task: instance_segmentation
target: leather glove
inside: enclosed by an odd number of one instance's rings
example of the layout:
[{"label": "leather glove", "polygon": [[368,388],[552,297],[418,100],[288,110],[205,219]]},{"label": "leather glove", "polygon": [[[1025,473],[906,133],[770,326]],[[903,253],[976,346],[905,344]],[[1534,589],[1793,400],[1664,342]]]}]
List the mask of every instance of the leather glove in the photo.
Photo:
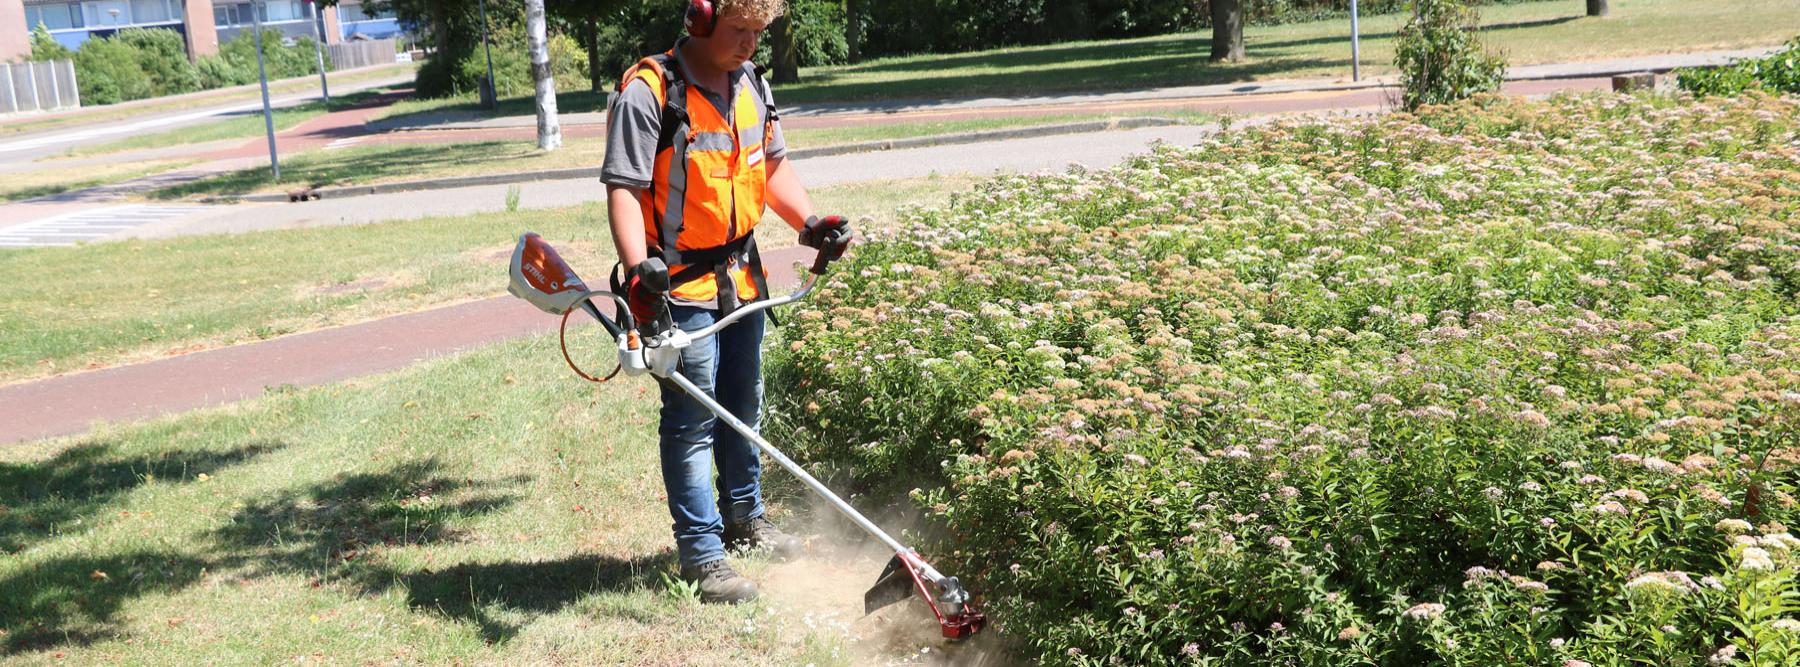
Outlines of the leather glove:
[{"label": "leather glove", "polygon": [[854,237],[854,232],[851,228],[848,220],[841,216],[831,215],[823,218],[809,217],[799,234],[799,243],[804,246],[822,250],[826,252],[828,259],[835,260],[841,257]]}]

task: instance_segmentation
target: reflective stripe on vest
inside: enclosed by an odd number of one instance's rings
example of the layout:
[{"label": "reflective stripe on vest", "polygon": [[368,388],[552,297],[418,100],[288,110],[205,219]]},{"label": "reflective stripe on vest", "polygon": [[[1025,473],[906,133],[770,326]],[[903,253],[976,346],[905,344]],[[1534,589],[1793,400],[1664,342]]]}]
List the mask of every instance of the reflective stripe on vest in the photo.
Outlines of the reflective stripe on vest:
[{"label": "reflective stripe on vest", "polygon": [[[674,130],[669,145],[658,150],[651,187],[640,195],[648,242],[660,251],[673,276],[697,261],[709,263],[720,247],[737,242],[752,233],[763,214],[767,177],[764,149],[763,107],[751,90],[753,82],[744,83],[733,99],[732,122],[728,123],[697,86],[683,82],[672,87],[686,92],[674,107],[686,113],[663,113],[663,123],[685,121],[685,128],[664,128],[665,135]],[[653,64],[672,78],[682,76],[670,53],[654,60],[648,59],[626,75],[621,90],[635,79],[645,81],[664,110],[671,109],[664,74],[647,65]],[[762,298],[743,251],[733,253],[728,273],[740,302]],[[683,301],[708,302],[718,299],[719,279],[697,278],[673,287],[672,294]],[[675,243],[665,241],[672,234]]]}]

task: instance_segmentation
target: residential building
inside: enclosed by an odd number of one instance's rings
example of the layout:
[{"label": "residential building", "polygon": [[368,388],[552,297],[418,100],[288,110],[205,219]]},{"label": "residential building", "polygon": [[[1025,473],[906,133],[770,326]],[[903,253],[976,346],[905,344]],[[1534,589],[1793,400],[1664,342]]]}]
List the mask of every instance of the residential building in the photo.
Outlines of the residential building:
[{"label": "residential building", "polygon": [[[0,61],[18,60],[30,56],[30,32],[41,23],[59,43],[73,50],[89,39],[108,36],[128,26],[167,29],[183,34],[191,58],[218,53],[218,45],[249,29],[258,17],[266,27],[293,37],[314,35],[306,0],[85,0],[0,0]],[[362,0],[342,0],[338,6],[323,8],[318,14],[318,28],[327,43],[337,43],[347,39],[382,39],[406,32],[390,10],[371,13],[364,12]],[[253,18],[252,7],[256,7],[259,15]]]}]

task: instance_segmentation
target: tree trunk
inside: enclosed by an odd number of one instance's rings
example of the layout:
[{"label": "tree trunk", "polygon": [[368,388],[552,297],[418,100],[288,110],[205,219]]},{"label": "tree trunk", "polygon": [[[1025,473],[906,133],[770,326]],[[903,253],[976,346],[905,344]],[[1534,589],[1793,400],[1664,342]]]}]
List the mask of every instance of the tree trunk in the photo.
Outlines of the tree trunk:
[{"label": "tree trunk", "polygon": [[544,0],[526,0],[528,50],[531,62],[531,70],[536,86],[536,98],[538,145],[541,150],[552,151],[559,147],[562,142],[557,116],[557,107],[555,93],[555,82],[550,66]]},{"label": "tree trunk", "polygon": [[1608,15],[1609,11],[1609,0],[1586,0],[1586,15],[1592,17],[1604,17]]},{"label": "tree trunk", "polygon": [[861,0],[845,0],[846,24],[846,41],[848,49],[848,62],[852,64],[859,63],[861,59],[861,41],[860,18]]},{"label": "tree trunk", "polygon": [[591,92],[601,93],[605,89],[602,73],[600,69],[599,46],[599,34],[598,19],[590,18],[584,22],[586,43],[590,76]]},{"label": "tree trunk", "polygon": [[1242,0],[1211,0],[1212,35],[1212,45],[1209,59],[1213,62],[1241,62],[1244,57]]},{"label": "tree trunk", "polygon": [[790,6],[789,13],[778,18],[772,27],[774,38],[772,46],[772,57],[774,61],[772,82],[777,83],[794,83],[799,82],[797,51],[795,47],[796,37],[796,26],[790,15],[793,10]]}]

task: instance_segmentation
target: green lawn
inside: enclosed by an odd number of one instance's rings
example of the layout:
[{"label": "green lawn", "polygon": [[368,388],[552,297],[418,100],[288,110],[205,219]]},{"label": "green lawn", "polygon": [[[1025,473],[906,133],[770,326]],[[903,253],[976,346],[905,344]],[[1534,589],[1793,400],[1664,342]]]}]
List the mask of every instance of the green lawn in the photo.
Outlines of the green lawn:
[{"label": "green lawn", "polygon": [[7,173],[0,188],[0,201],[17,201],[52,195],[79,189],[120,182],[173,170],[194,164],[193,160],[160,160],[114,164],[59,167],[49,166],[29,171]]},{"label": "green lawn", "polygon": [[[491,112],[480,108],[477,96],[470,94],[450,97],[404,100],[371,117],[371,122],[386,121],[405,121],[410,117],[456,120],[475,120],[498,116],[535,115],[535,97],[530,95],[510,97],[498,100],[497,111]],[[603,112],[607,94],[584,90],[558,91],[557,100],[559,113]]]},{"label": "green lawn", "polygon": [[[0,308],[0,383],[100,365],[109,365],[358,321],[504,293],[504,267],[517,234],[529,228],[554,241],[574,265],[597,280],[612,265],[613,253],[601,203],[584,206],[402,221],[355,227],[334,227],[0,251],[0,281],[12,285]],[[948,176],[819,188],[812,193],[818,209],[879,225],[891,220],[895,207],[939,203],[975,182],[973,177]],[[794,233],[770,217],[758,237],[770,249],[793,244]]]},{"label": "green lawn", "polygon": [[[237,102],[248,102],[260,99],[260,91],[256,86],[245,89],[219,90],[175,100],[156,100],[86,108],[77,112],[61,113],[47,117],[8,123],[0,126],[0,135],[16,133],[44,131],[161,113],[170,113],[207,105],[221,105]],[[416,70],[417,64],[397,64],[389,67],[375,68],[343,73],[328,73],[327,78],[330,84],[340,86],[398,76]],[[314,75],[270,83],[270,93],[273,97],[317,91],[319,78]]]},{"label": "green lawn", "polygon": [[[380,144],[335,151],[316,151],[283,158],[283,181],[273,181],[266,167],[241,170],[151,192],[152,200],[286,191],[302,185],[325,186],[373,185],[438,177],[467,176],[599,166],[604,154],[604,142],[597,139],[568,140],[560,150],[542,154],[528,141],[494,141],[441,144]],[[943,135],[956,133],[1107,120],[1153,115],[1187,123],[1211,122],[1211,114],[1178,110],[1158,110],[1154,112],[1130,112],[1095,114],[1066,114],[882,124],[832,128],[802,128],[785,131],[789,148],[814,148],[850,143]]]},{"label": "green lawn", "polygon": [[[260,399],[127,427],[102,427],[89,436],[0,447],[0,654],[8,664],[651,664],[842,665],[866,651],[851,640],[875,621],[861,619],[860,591],[875,580],[881,561],[837,555],[820,539],[806,558],[781,565],[755,555],[731,561],[765,590],[762,601],[734,607],[702,605],[668,582],[676,568],[656,454],[654,383],[639,377],[595,388],[566,371],[552,334],[428,362],[396,373],[308,389],[274,388]],[[789,507],[807,503],[774,499],[773,516],[804,529]],[[925,633],[912,646],[936,643]]]},{"label": "green lawn", "polygon": [[[248,139],[264,136],[266,132],[264,117],[259,110],[235,115],[207,123],[156,133],[133,136],[122,140],[72,149],[65,155],[74,156],[93,155],[163,147],[194,144],[229,139]],[[271,110],[276,132],[289,130],[307,121],[330,112],[345,110],[366,102],[372,97],[392,91],[384,88],[368,90],[341,96],[334,96],[330,104],[318,101]]]},{"label": "green lawn", "polygon": [[419,143],[377,144],[330,151],[318,150],[292,156],[283,156],[281,181],[275,182],[267,168],[246,169],[154,191],[147,195],[153,199],[177,199],[193,196],[222,196],[261,192],[280,192],[306,185],[317,187],[360,185],[434,178],[597,166],[603,157],[603,142],[597,139],[568,139],[561,149],[548,153],[538,151],[533,141],[493,141],[446,144]]},{"label": "green lawn", "polygon": [[[1062,91],[1114,90],[1314,77],[1350,78],[1350,53],[1348,19],[1246,28],[1247,62],[1225,65],[1206,63],[1210,31],[1127,40],[1082,42],[968,53],[884,59],[859,64],[804,69],[801,83],[778,86],[775,95],[782,104],[1047,93]],[[1610,18],[1584,18],[1584,3],[1574,0],[1483,7],[1484,39],[1506,53],[1513,65],[1780,44],[1800,33],[1800,3],[1793,0],[1612,0]],[[1403,23],[1404,14],[1368,17],[1361,22],[1364,75],[1390,74],[1395,34]]]}]

